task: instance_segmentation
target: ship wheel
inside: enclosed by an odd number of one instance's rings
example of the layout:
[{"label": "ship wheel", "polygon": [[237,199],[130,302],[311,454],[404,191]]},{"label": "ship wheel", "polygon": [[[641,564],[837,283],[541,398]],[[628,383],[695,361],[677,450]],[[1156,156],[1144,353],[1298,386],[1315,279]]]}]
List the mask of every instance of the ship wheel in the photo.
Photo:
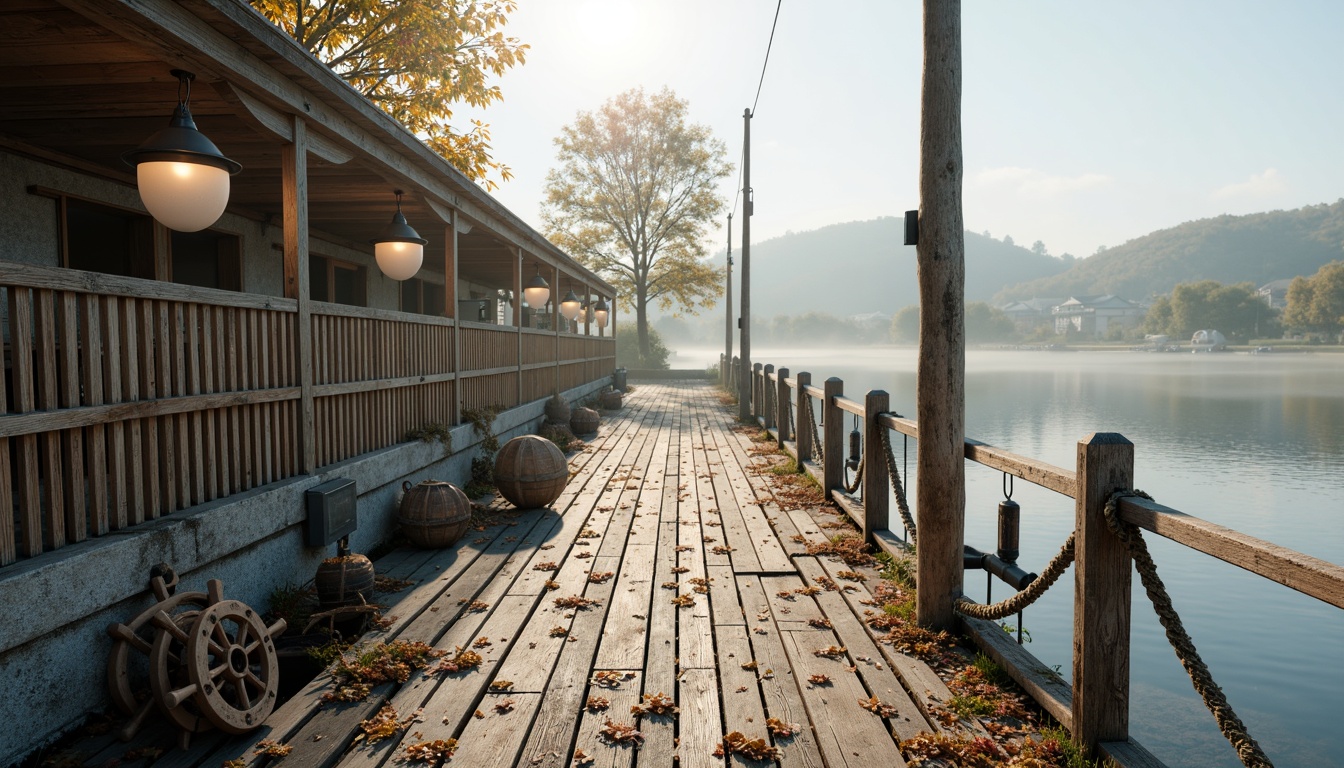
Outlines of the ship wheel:
[{"label": "ship wheel", "polygon": [[199,618],[201,610],[188,610],[170,617],[167,613],[161,612],[153,618],[153,623],[160,631],[156,633],[150,656],[150,677],[152,697],[159,709],[182,733],[184,749],[189,742],[190,735],[214,729],[213,723],[203,715],[189,695],[184,700],[174,697],[174,692],[190,685],[190,677],[185,661],[190,632]]},{"label": "ship wheel", "polygon": [[[130,721],[118,734],[123,741],[128,741],[136,734],[154,705],[154,695],[145,701],[138,698],[131,677],[131,651],[135,650],[149,658],[152,654],[157,633],[152,625],[153,619],[160,613],[171,615],[181,607],[204,608],[209,601],[207,593],[191,592],[172,594],[179,580],[170,567],[158,565],[151,572],[150,588],[158,602],[127,623],[112,623],[106,629],[115,642],[109,656],[107,673],[110,698],[121,711],[130,717]],[[172,654],[164,656],[164,662],[172,666],[180,665],[180,660]]]},{"label": "ship wheel", "polygon": [[165,693],[168,702],[181,706],[189,697],[212,724],[228,734],[243,734],[260,725],[274,708],[278,686],[278,666],[273,637],[284,631],[286,624],[281,619],[268,629],[253,609],[240,601],[219,599],[218,582],[210,582],[210,605],[202,610],[187,635],[184,663],[191,683]]}]

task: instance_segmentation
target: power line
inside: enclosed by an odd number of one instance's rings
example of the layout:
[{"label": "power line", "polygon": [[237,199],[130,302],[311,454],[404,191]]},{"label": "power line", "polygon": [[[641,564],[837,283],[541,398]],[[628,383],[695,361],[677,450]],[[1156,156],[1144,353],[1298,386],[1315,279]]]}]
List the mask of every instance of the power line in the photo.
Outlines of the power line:
[{"label": "power line", "polygon": [[[777,0],[777,5],[773,20],[769,38],[756,93],[750,115],[755,116],[764,79],[768,65],[769,57],[771,51],[779,14],[782,4],[782,0]],[[745,155],[739,157],[739,173],[733,205],[733,216],[737,211],[737,207],[742,195],[741,183],[743,162]]]}]

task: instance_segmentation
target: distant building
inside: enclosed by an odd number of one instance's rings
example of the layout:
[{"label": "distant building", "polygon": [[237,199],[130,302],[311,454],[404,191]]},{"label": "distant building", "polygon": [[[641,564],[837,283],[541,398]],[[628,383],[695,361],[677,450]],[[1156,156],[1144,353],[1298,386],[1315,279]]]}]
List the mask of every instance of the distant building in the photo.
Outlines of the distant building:
[{"label": "distant building", "polygon": [[1019,329],[1026,330],[1052,320],[1053,308],[1061,303],[1064,299],[1056,298],[1033,298],[1028,300],[1011,302],[1000,307],[1003,312],[1015,322]]},{"label": "distant building", "polygon": [[1284,309],[1286,305],[1286,297],[1293,278],[1271,281],[1259,288],[1257,292],[1260,297],[1270,307],[1276,309]]},{"label": "distant building", "polygon": [[1118,296],[1117,295],[1074,296],[1052,308],[1056,334],[1073,333],[1103,338],[1116,328],[1135,328],[1141,323],[1147,311],[1146,307]]}]

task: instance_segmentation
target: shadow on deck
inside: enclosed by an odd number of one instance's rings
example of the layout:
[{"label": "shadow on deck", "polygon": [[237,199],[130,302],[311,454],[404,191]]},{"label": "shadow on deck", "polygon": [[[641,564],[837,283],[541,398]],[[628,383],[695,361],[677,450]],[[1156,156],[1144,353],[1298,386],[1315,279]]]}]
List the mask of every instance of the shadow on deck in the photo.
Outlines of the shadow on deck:
[{"label": "shadow on deck", "polygon": [[[454,550],[398,550],[378,561],[378,572],[414,585],[388,598],[391,624],[364,639],[422,641],[448,651],[474,645],[484,660],[479,667],[455,674],[414,672],[405,684],[376,687],[365,701],[323,704],[333,682],[323,674],[246,737],[198,734],[189,750],[168,749],[154,764],[158,768],[283,765],[287,768],[368,768],[408,763],[406,747],[427,740],[457,738],[453,763],[472,766],[570,766],[580,750],[599,765],[702,766],[741,761],[714,755],[727,733],[735,731],[780,748],[780,766],[904,765],[896,741],[943,727],[926,712],[951,694],[929,667],[884,645],[862,621],[876,572],[808,555],[805,542],[827,539],[808,509],[781,509],[759,469],[762,459],[704,381],[641,384],[620,414],[607,417],[586,450],[571,458],[572,479],[553,509],[505,515],[505,523],[469,533]],[[132,749],[172,745],[168,731],[151,728],[127,745],[105,736],[81,745],[85,765],[133,768]],[[387,705],[417,720],[398,735],[375,744],[353,743],[361,723]],[[680,714],[635,718],[630,711],[645,694],[673,696]],[[600,734],[608,721],[638,726],[642,745],[609,745]],[[257,753],[261,739],[293,747],[283,759]],[[580,595],[596,603],[583,611],[559,606],[556,598]],[[802,727],[789,738],[768,733],[770,719]],[[874,697],[890,707],[883,718],[859,704]],[[848,569],[866,573],[867,582],[835,580]],[[590,695],[610,701],[605,711],[586,708]],[[813,652],[835,646],[848,651],[831,658]],[[596,672],[609,672],[616,685],[594,683]]]}]

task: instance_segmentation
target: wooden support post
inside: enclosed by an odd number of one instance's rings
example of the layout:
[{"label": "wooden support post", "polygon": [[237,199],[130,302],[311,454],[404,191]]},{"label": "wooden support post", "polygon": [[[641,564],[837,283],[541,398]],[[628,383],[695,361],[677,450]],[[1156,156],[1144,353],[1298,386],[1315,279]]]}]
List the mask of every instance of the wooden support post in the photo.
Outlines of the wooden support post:
[{"label": "wooden support post", "polygon": [[768,429],[775,427],[776,417],[776,410],[774,404],[775,389],[771,382],[770,378],[774,371],[774,364],[767,364],[763,367],[762,386],[764,395],[763,399],[764,415],[764,427]]},{"label": "wooden support post", "polygon": [[777,372],[776,408],[777,430],[777,443],[782,448],[785,442],[790,439],[789,416],[789,390],[787,381],[789,374],[789,368],[780,368]]},{"label": "wooden support post", "polygon": [[843,380],[837,377],[830,377],[824,383],[825,396],[822,403],[823,445],[823,489],[829,498],[834,492],[843,492],[844,483],[843,479],[844,443],[845,432],[843,428],[845,417],[836,400],[843,395]]},{"label": "wooden support post", "polygon": [[750,389],[751,407],[750,414],[753,425],[757,423],[761,415],[762,410],[762,406],[760,394],[761,388],[760,384],[761,380],[762,363],[753,363],[751,370],[751,385]]},{"label": "wooden support post", "polygon": [[282,146],[282,185],[284,284],[285,296],[297,301],[297,338],[293,347],[299,374],[300,396],[298,431],[296,438],[299,472],[312,475],[316,468],[316,448],[312,330],[310,298],[308,194],[306,122],[296,115],[293,119],[293,142]]},{"label": "wooden support post", "polygon": [[920,306],[920,339],[917,376],[917,417],[920,428],[917,463],[918,528],[917,567],[917,619],[922,626],[937,630],[954,630],[956,622],[955,602],[962,592],[965,489],[964,474],[965,347],[964,342],[964,246],[962,198],[963,165],[961,143],[961,61],[960,0],[924,0],[923,80],[921,110],[920,208],[917,253]]},{"label": "wooden support post", "polygon": [[553,269],[552,292],[549,303],[551,308],[550,315],[550,321],[554,337],[554,350],[555,372],[554,391],[559,394],[561,378],[561,351],[559,303],[561,298],[560,289],[561,272],[558,266]]},{"label": "wooden support post", "polygon": [[751,351],[750,272],[750,221],[752,214],[750,129],[751,112],[748,108],[744,113],[743,180],[742,194],[743,199],[741,265],[739,281],[741,288],[739,327],[741,367],[739,386],[739,419],[745,421],[749,414],[751,392],[749,379]]},{"label": "wooden support post", "polygon": [[797,460],[800,465],[812,459],[812,432],[814,428],[809,413],[806,398],[810,397],[807,390],[811,383],[810,372],[803,371],[798,373],[796,377],[796,433],[795,437]]},{"label": "wooden support post", "polygon": [[865,397],[865,419],[863,454],[862,458],[864,470],[862,493],[865,519],[863,525],[865,539],[870,542],[874,539],[874,532],[888,529],[890,500],[889,475],[880,434],[886,427],[879,424],[878,417],[889,409],[889,394],[882,390],[870,390]]},{"label": "wooden support post", "polygon": [[[458,316],[457,293],[458,283],[458,241],[457,212],[453,211],[445,231],[445,312],[447,317],[454,318],[451,334],[453,373],[460,372],[461,344],[460,318]],[[460,424],[463,402],[462,379],[453,382],[453,401],[451,405],[450,424]]]},{"label": "wooden support post", "polygon": [[[1131,581],[1131,558],[1119,539],[1109,531],[1102,511],[1111,492],[1134,487],[1134,445],[1116,433],[1096,433],[1078,443],[1077,452],[1073,683],[1073,741],[1091,755],[1098,741],[1124,741],[1128,738]],[[924,530],[920,528],[920,547],[924,542]]]},{"label": "wooden support post", "polygon": [[511,289],[512,297],[511,310],[516,337],[516,358],[517,374],[515,378],[516,382],[516,395],[515,404],[520,406],[523,402],[523,351],[522,280],[523,252],[521,248],[517,248],[513,266],[512,285]]}]

